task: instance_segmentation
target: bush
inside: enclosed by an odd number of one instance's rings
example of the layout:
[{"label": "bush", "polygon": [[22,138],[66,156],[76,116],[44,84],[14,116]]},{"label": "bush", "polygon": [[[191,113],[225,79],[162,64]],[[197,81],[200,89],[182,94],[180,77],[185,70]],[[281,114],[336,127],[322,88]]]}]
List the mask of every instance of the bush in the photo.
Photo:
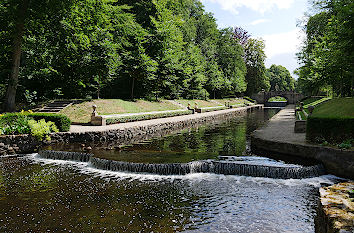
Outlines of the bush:
[{"label": "bush", "polygon": [[8,113],[6,114],[1,116],[0,119],[0,134],[10,135],[21,134],[26,134],[30,133],[30,128],[27,122],[31,119],[30,118],[23,114],[15,113]]},{"label": "bush", "polygon": [[50,140],[50,137],[47,135],[50,134],[52,132],[59,132],[58,128],[56,126],[53,122],[49,121],[47,122],[43,119],[42,119],[38,121],[32,119],[28,121],[28,124],[31,130],[31,134],[37,138],[38,140],[42,140],[44,136],[46,136],[46,140]]},{"label": "bush", "polygon": [[252,103],[255,103],[256,101],[247,96],[244,96],[243,99],[247,100]]},{"label": "bush", "polygon": [[309,116],[307,120],[306,139],[312,142],[317,142],[316,140],[320,137],[323,141],[327,141],[331,143],[335,143],[342,142],[347,139],[354,138],[354,118],[348,117],[347,118],[321,117]]},{"label": "bush", "polygon": [[176,111],[164,112],[152,114],[145,114],[137,115],[125,116],[110,118],[107,119],[106,122],[107,125],[111,124],[115,124],[120,123],[137,121],[153,119],[160,118],[176,116],[191,114],[193,112],[190,110],[184,110],[182,111]]},{"label": "bush", "polygon": [[229,107],[223,106],[214,106],[216,107],[211,107],[201,108],[201,111],[204,112],[210,112],[214,111],[223,110],[227,109]]},{"label": "bush", "polygon": [[56,125],[60,132],[66,132],[70,130],[71,120],[66,116],[61,114],[47,113],[28,113],[27,116],[32,118],[38,121],[42,119],[45,119],[46,122],[50,121],[54,123]]}]

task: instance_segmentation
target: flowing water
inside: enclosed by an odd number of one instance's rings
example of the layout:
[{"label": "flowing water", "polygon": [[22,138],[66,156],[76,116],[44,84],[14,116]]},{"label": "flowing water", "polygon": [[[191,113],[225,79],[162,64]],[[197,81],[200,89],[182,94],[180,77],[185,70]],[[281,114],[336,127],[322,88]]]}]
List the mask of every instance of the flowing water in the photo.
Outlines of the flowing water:
[{"label": "flowing water", "polygon": [[[164,164],[193,163],[192,171],[184,175],[160,175],[148,173],[136,173],[98,169],[86,158],[80,162],[44,158],[36,154],[19,157],[0,157],[0,232],[166,232],[183,231],[206,232],[314,232],[314,224],[318,195],[318,187],[335,182],[339,178],[327,175],[303,179],[274,179],[270,178],[208,173],[196,173],[195,169],[199,161],[213,161],[252,165],[298,168],[305,167],[293,162],[289,164],[283,161],[251,155],[248,149],[248,134],[275,114],[274,110],[266,110],[252,113],[221,124],[213,124],[195,129],[189,129],[177,134],[155,139],[115,150],[98,150],[104,146],[95,145],[93,152],[95,158],[114,160],[115,162]],[[77,145],[68,145],[59,147],[80,151]]]}]

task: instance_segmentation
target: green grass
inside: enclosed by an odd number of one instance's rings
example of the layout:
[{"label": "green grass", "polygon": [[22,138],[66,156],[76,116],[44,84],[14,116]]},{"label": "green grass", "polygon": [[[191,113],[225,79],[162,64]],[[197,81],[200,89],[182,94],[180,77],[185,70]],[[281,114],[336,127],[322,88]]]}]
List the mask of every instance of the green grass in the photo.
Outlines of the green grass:
[{"label": "green grass", "polygon": [[310,97],[300,102],[303,102],[304,105],[310,105],[310,104],[323,98],[326,98],[324,97]]},{"label": "green grass", "polygon": [[287,101],[286,98],[280,96],[276,96],[271,98],[267,101],[270,102],[276,102],[280,101],[285,102]]},{"label": "green grass", "polygon": [[128,113],[150,112],[155,111],[162,111],[171,110],[186,109],[189,102],[192,108],[197,104],[199,108],[211,107],[224,106],[226,101],[230,102],[230,105],[241,105],[245,103],[250,103],[249,101],[241,98],[229,98],[225,99],[209,100],[208,101],[202,100],[184,100],[186,99],[176,100],[176,102],[180,103],[182,106],[170,102],[166,100],[154,101],[136,100],[138,101],[129,101],[118,99],[105,99],[86,101],[79,104],[74,104],[64,109],[59,113],[65,115],[69,117],[72,122],[81,123],[86,123],[90,121],[90,117],[92,112],[92,105],[97,105],[97,111],[99,115],[121,114]]},{"label": "green grass", "polygon": [[85,123],[89,122],[92,111],[92,106],[93,104],[97,105],[97,110],[98,114],[103,115],[144,112],[159,111],[170,110],[174,110],[181,109],[181,107],[170,102],[165,100],[163,100],[156,102],[152,102],[143,100],[131,101],[127,101],[119,99],[101,99],[97,100],[94,100],[72,105],[62,110],[60,113],[65,115],[69,117],[72,122]]},{"label": "green grass", "polygon": [[312,115],[315,117],[337,118],[354,118],[354,98],[336,98],[331,100],[316,107],[315,107],[314,111]]},{"label": "green grass", "polygon": [[323,97],[325,98],[318,99],[312,102],[310,102],[307,104],[304,103],[304,104],[303,108],[306,109],[311,105],[316,107],[316,105],[322,104],[322,103],[327,101],[331,99],[331,97]]}]

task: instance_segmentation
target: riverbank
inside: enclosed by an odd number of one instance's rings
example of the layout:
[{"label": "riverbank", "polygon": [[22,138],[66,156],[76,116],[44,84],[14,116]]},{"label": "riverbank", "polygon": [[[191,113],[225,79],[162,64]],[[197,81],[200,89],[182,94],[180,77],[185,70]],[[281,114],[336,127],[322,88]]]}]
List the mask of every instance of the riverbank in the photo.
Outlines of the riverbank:
[{"label": "riverbank", "polygon": [[159,137],[184,129],[198,126],[206,123],[228,119],[255,109],[263,108],[263,105],[255,105],[250,106],[197,114],[180,116],[133,122],[104,126],[86,126],[72,125],[69,133],[67,132],[55,133],[50,135],[52,141],[44,141],[40,142],[30,135],[18,135],[0,136],[0,152],[2,155],[11,154],[18,154],[31,153],[36,151],[41,147],[53,143],[53,144],[58,143],[106,143],[108,148],[110,144],[119,145],[129,144],[150,139],[154,137]]},{"label": "riverbank", "polygon": [[354,179],[354,150],[342,150],[330,147],[316,145],[306,142],[306,137],[305,133],[294,133],[295,115],[294,105],[289,105],[284,109],[283,109],[270,120],[267,125],[253,132],[251,136],[251,150],[257,153],[261,151],[284,154],[309,159],[315,159],[323,163],[327,171],[332,174],[350,179]]}]

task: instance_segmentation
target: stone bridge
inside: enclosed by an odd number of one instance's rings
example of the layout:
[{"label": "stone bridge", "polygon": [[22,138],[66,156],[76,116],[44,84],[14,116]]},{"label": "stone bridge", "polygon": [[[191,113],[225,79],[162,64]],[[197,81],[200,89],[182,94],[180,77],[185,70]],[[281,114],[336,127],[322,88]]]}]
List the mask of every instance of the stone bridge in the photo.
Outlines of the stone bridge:
[{"label": "stone bridge", "polygon": [[257,101],[257,103],[262,104],[266,103],[272,97],[279,96],[284,97],[287,101],[288,104],[294,104],[298,101],[304,98],[305,96],[302,94],[291,91],[271,91],[269,92],[260,92],[251,96],[251,98]]}]

